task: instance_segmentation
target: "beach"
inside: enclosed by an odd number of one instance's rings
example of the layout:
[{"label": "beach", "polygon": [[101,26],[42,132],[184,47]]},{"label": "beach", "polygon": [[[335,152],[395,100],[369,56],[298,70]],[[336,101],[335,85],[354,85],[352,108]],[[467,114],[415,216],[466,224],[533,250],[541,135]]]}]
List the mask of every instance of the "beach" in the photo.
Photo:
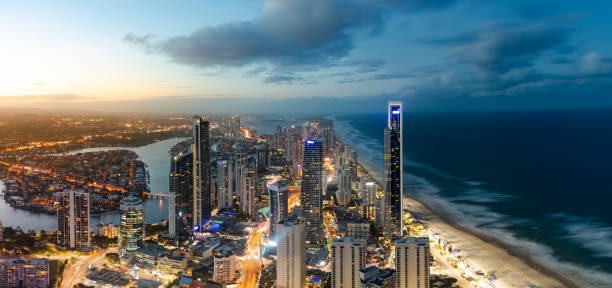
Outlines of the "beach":
[{"label": "beach", "polygon": [[[547,268],[536,263],[526,255],[521,255],[513,250],[511,245],[502,242],[490,236],[482,235],[457,223],[448,216],[433,209],[424,202],[404,196],[404,208],[419,216],[431,231],[435,232],[443,239],[452,244],[454,248],[460,249],[467,259],[475,268],[487,273],[494,273],[497,279],[494,283],[495,287],[568,287],[573,288],[584,287],[585,283],[580,285],[571,280]],[[382,171],[378,171],[366,162],[359,162],[379,183],[383,183],[383,176]],[[440,262],[445,259],[435,259]],[[434,253],[434,257],[440,256]]]}]

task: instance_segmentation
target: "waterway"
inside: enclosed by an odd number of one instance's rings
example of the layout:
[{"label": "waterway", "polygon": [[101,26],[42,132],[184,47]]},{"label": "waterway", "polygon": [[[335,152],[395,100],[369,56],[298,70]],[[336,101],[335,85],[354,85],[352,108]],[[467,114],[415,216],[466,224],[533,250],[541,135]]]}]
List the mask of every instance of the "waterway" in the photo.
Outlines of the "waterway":
[{"label": "waterway", "polygon": [[[168,188],[168,178],[170,167],[170,158],[169,151],[175,144],[189,138],[172,138],[144,146],[136,147],[109,147],[89,148],[72,151],[68,154],[114,150],[129,150],[134,151],[147,166],[147,170],[149,171],[151,192],[155,194],[167,194]],[[23,231],[33,230],[38,231],[42,230],[53,231],[57,229],[56,217],[54,215],[35,213],[20,209],[13,208],[1,198],[0,201],[0,216],[3,226],[20,227]],[[165,196],[158,199],[148,199],[145,201],[144,208],[146,223],[156,223],[168,219],[168,208]],[[96,226],[99,222],[119,224],[119,211],[106,213],[102,215],[91,216],[91,227]],[[4,184],[0,180],[0,191],[4,191]]]}]

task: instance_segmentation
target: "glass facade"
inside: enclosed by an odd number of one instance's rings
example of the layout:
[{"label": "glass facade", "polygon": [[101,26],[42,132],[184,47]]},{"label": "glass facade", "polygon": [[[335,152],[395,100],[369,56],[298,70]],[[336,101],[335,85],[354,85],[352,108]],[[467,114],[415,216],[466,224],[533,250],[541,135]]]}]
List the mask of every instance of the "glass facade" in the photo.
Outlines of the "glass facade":
[{"label": "glass facade", "polygon": [[388,125],[385,130],[384,136],[384,151],[385,185],[385,211],[384,228],[385,237],[392,239],[401,238],[403,229],[402,216],[402,191],[403,185],[402,176],[403,172],[402,129],[402,104],[398,102],[391,102],[388,106]]},{"label": "glass facade", "polygon": [[130,195],[123,200],[120,204],[121,215],[120,218],[119,245],[119,252],[122,254],[133,252],[139,248],[144,246],[145,230],[145,224],[142,201],[134,196]]},{"label": "glass facade", "polygon": [[322,188],[323,152],[322,141],[315,139],[307,139],[304,145],[301,185],[301,194],[302,216],[305,220],[306,232],[306,242],[312,244],[323,244],[325,240],[323,228],[322,211]]}]

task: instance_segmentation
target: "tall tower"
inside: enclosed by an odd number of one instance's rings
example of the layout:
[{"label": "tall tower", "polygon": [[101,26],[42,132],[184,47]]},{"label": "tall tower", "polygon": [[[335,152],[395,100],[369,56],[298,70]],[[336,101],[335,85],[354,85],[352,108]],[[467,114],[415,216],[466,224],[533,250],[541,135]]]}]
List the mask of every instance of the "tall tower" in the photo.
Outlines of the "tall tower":
[{"label": "tall tower", "polygon": [[384,146],[384,153],[385,191],[385,225],[384,234],[387,239],[401,238],[403,229],[403,205],[403,196],[402,192],[403,188],[403,167],[402,134],[402,115],[403,111],[401,102],[390,102],[388,106],[388,125],[385,129]]},{"label": "tall tower", "polygon": [[211,203],[210,176],[210,153],[209,130],[209,123],[204,117],[193,116],[193,142],[192,146],[193,156],[193,230],[197,232],[210,217],[212,208]]},{"label": "tall tower", "polygon": [[118,244],[119,252],[122,254],[134,252],[139,248],[144,246],[145,232],[145,219],[144,217],[142,201],[133,195],[130,195],[120,202],[120,212],[121,210]]},{"label": "tall tower", "polygon": [[429,246],[429,242],[427,237],[408,237],[396,241],[395,246],[396,288],[430,288],[429,278],[430,280],[429,261],[430,255]]},{"label": "tall tower", "polygon": [[251,217],[255,214],[254,208],[254,204],[255,191],[257,176],[256,170],[251,167],[243,166],[245,167],[243,175],[243,185],[241,194],[240,199],[240,203],[242,214]]},{"label": "tall tower", "polygon": [[90,210],[90,201],[89,194],[81,191],[71,190],[66,190],[55,194],[55,202],[57,209],[57,218],[58,224],[57,239],[57,243],[61,246],[68,249],[78,249],[80,250],[89,248],[90,244],[89,232]]},{"label": "tall tower", "polygon": [[305,248],[305,228],[302,218],[292,217],[275,225],[280,238],[277,242],[277,249],[276,288],[301,288],[305,286],[306,271],[305,270],[306,257]]},{"label": "tall tower", "polygon": [[271,230],[270,232],[271,238],[274,237],[276,227],[273,225],[285,220],[288,216],[288,188],[286,184],[282,183],[277,183],[275,184],[269,184],[268,187],[270,202],[270,217]]},{"label": "tall tower", "polygon": [[233,203],[233,177],[232,175],[233,171],[231,162],[226,160],[222,160],[217,162],[217,187],[218,209],[221,210],[228,209],[232,209]]},{"label": "tall tower", "polygon": [[365,267],[367,255],[366,252],[366,243],[364,239],[358,239],[351,237],[345,237],[338,239],[334,239],[332,243],[332,269],[331,288],[360,288],[360,281],[359,270]]},{"label": "tall tower", "polygon": [[363,184],[361,185],[362,195],[363,211],[364,217],[371,220],[375,220],[376,195],[376,182],[368,182],[362,181]]},{"label": "tall tower", "polygon": [[323,228],[322,211],[322,166],[323,162],[322,153],[322,141],[314,139],[305,140],[301,184],[301,195],[302,215],[305,219],[306,227],[306,242],[312,244],[322,244],[325,240]]},{"label": "tall tower", "polygon": [[190,223],[192,222],[191,218],[193,206],[193,178],[192,174],[193,158],[192,151],[181,152],[171,158],[171,165],[169,179],[169,234],[173,237],[187,230],[184,223]]}]

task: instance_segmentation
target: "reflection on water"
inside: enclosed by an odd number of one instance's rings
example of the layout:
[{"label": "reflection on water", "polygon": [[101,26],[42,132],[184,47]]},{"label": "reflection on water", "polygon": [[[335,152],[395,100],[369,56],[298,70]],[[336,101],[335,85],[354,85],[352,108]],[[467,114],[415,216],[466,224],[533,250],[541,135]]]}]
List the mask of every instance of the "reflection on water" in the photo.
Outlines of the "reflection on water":
[{"label": "reflection on water", "polygon": [[[148,145],[134,148],[128,147],[112,147],[90,148],[69,152],[71,154],[122,149],[129,150],[136,152],[141,160],[146,163],[150,176],[150,188],[152,193],[161,194],[167,194],[168,188],[168,177],[170,166],[170,161],[169,150],[174,144],[189,138],[173,138]],[[51,215],[34,213],[24,210],[16,209],[11,207],[1,199],[0,202],[0,218],[5,226],[20,227],[24,230],[57,230],[56,216]],[[168,215],[167,201],[163,198],[158,199],[149,199],[145,201],[144,208],[145,217],[147,223],[156,223],[167,219]],[[119,212],[113,212],[98,216],[92,216],[90,226],[93,226],[100,222],[119,224]],[[4,191],[4,185],[0,180],[0,191]]]}]

